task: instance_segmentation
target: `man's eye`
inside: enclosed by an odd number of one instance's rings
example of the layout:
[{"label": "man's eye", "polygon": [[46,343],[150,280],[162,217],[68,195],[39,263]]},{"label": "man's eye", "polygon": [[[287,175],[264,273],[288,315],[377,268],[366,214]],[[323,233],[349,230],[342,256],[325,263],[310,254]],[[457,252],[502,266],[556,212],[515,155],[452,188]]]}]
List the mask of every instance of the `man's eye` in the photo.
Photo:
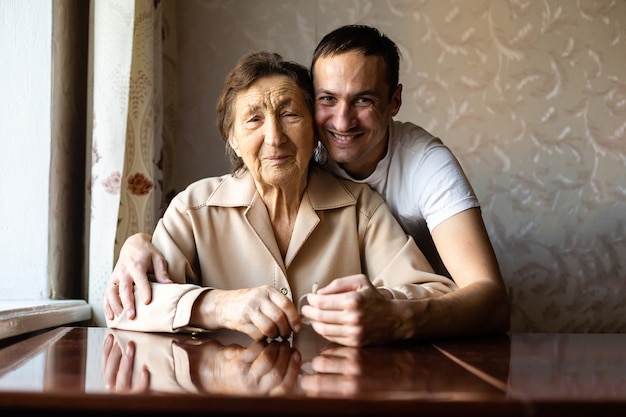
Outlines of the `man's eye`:
[{"label": "man's eye", "polygon": [[323,96],[318,98],[318,101],[325,104],[329,103],[333,103],[335,101],[334,97],[328,96]]},{"label": "man's eye", "polygon": [[373,100],[369,98],[365,97],[360,97],[354,102],[357,104],[361,104],[361,105],[365,104],[369,104],[373,103]]}]

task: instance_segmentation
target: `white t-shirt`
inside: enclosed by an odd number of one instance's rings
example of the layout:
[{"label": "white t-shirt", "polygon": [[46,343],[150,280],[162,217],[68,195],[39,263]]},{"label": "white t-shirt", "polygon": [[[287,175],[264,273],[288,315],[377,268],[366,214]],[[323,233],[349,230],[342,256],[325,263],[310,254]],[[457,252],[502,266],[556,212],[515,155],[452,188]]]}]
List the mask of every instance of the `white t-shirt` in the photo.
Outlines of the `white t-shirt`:
[{"label": "white t-shirt", "polygon": [[447,273],[442,265],[429,234],[438,224],[460,212],[473,207],[480,207],[479,202],[470,184],[457,159],[441,140],[417,125],[407,122],[393,121],[390,127],[390,138],[387,153],[370,176],[362,180],[356,180],[349,175],[336,163],[329,158],[319,158],[331,172],[340,177],[368,184],[383,196],[396,218],[408,234],[412,235],[435,269],[441,273]]}]

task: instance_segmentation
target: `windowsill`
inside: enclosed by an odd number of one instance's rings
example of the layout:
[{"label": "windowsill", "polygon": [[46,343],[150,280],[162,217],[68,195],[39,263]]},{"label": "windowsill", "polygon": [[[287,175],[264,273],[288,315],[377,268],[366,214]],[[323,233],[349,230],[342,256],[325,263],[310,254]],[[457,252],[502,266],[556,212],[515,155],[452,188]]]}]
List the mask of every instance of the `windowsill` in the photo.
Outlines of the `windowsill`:
[{"label": "windowsill", "polygon": [[53,327],[89,320],[91,319],[91,307],[83,300],[0,300],[0,340],[19,335]]}]

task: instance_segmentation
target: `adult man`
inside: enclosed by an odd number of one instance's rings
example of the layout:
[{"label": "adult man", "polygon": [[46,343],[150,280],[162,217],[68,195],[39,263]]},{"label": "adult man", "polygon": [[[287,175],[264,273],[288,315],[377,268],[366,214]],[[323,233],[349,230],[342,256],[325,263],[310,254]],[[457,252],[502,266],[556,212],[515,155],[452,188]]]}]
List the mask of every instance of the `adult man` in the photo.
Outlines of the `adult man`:
[{"label": "adult man", "polygon": [[[317,158],[338,176],[369,184],[383,196],[405,231],[413,236],[437,272],[447,272],[460,289],[448,294],[424,300],[407,300],[391,302],[361,277],[347,277],[336,280],[308,297],[308,304],[302,308],[302,314],[310,320],[315,331],[330,340],[347,345],[377,344],[399,339],[444,337],[507,331],[509,327],[509,301],[496,258],[482,219],[479,204],[456,158],[440,141],[416,125],[393,121],[401,106],[402,85],[398,83],[399,55],[397,45],[375,28],[358,25],[348,25],[331,32],[322,39],[315,50],[311,67],[316,97],[315,119],[323,146]],[[158,282],[167,281],[165,262],[148,242],[149,235],[139,234],[128,238],[108,285],[104,303],[105,315],[120,314],[124,306],[130,316],[134,315],[133,278],[146,303],[150,296],[145,271],[153,271]]]}]

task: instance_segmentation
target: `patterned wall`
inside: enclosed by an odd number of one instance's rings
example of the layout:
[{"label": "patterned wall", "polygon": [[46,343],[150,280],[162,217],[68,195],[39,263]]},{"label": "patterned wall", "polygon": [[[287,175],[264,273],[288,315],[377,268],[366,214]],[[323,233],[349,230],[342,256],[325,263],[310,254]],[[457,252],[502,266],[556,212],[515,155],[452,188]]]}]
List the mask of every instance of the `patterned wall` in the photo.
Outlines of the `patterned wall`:
[{"label": "patterned wall", "polygon": [[513,307],[512,331],[626,332],[626,52],[626,1],[622,0],[386,0],[231,0],[187,0],[178,2],[180,123],[177,152],[177,189],[198,178],[228,171],[213,117],[216,98],[226,73],[243,52],[267,48],[308,66],[313,49],[324,34],[342,24],[363,23],[375,25],[399,44],[402,54],[403,108],[397,118],[416,122],[442,138],[459,158],[481,201],[484,217],[501,265]]}]

